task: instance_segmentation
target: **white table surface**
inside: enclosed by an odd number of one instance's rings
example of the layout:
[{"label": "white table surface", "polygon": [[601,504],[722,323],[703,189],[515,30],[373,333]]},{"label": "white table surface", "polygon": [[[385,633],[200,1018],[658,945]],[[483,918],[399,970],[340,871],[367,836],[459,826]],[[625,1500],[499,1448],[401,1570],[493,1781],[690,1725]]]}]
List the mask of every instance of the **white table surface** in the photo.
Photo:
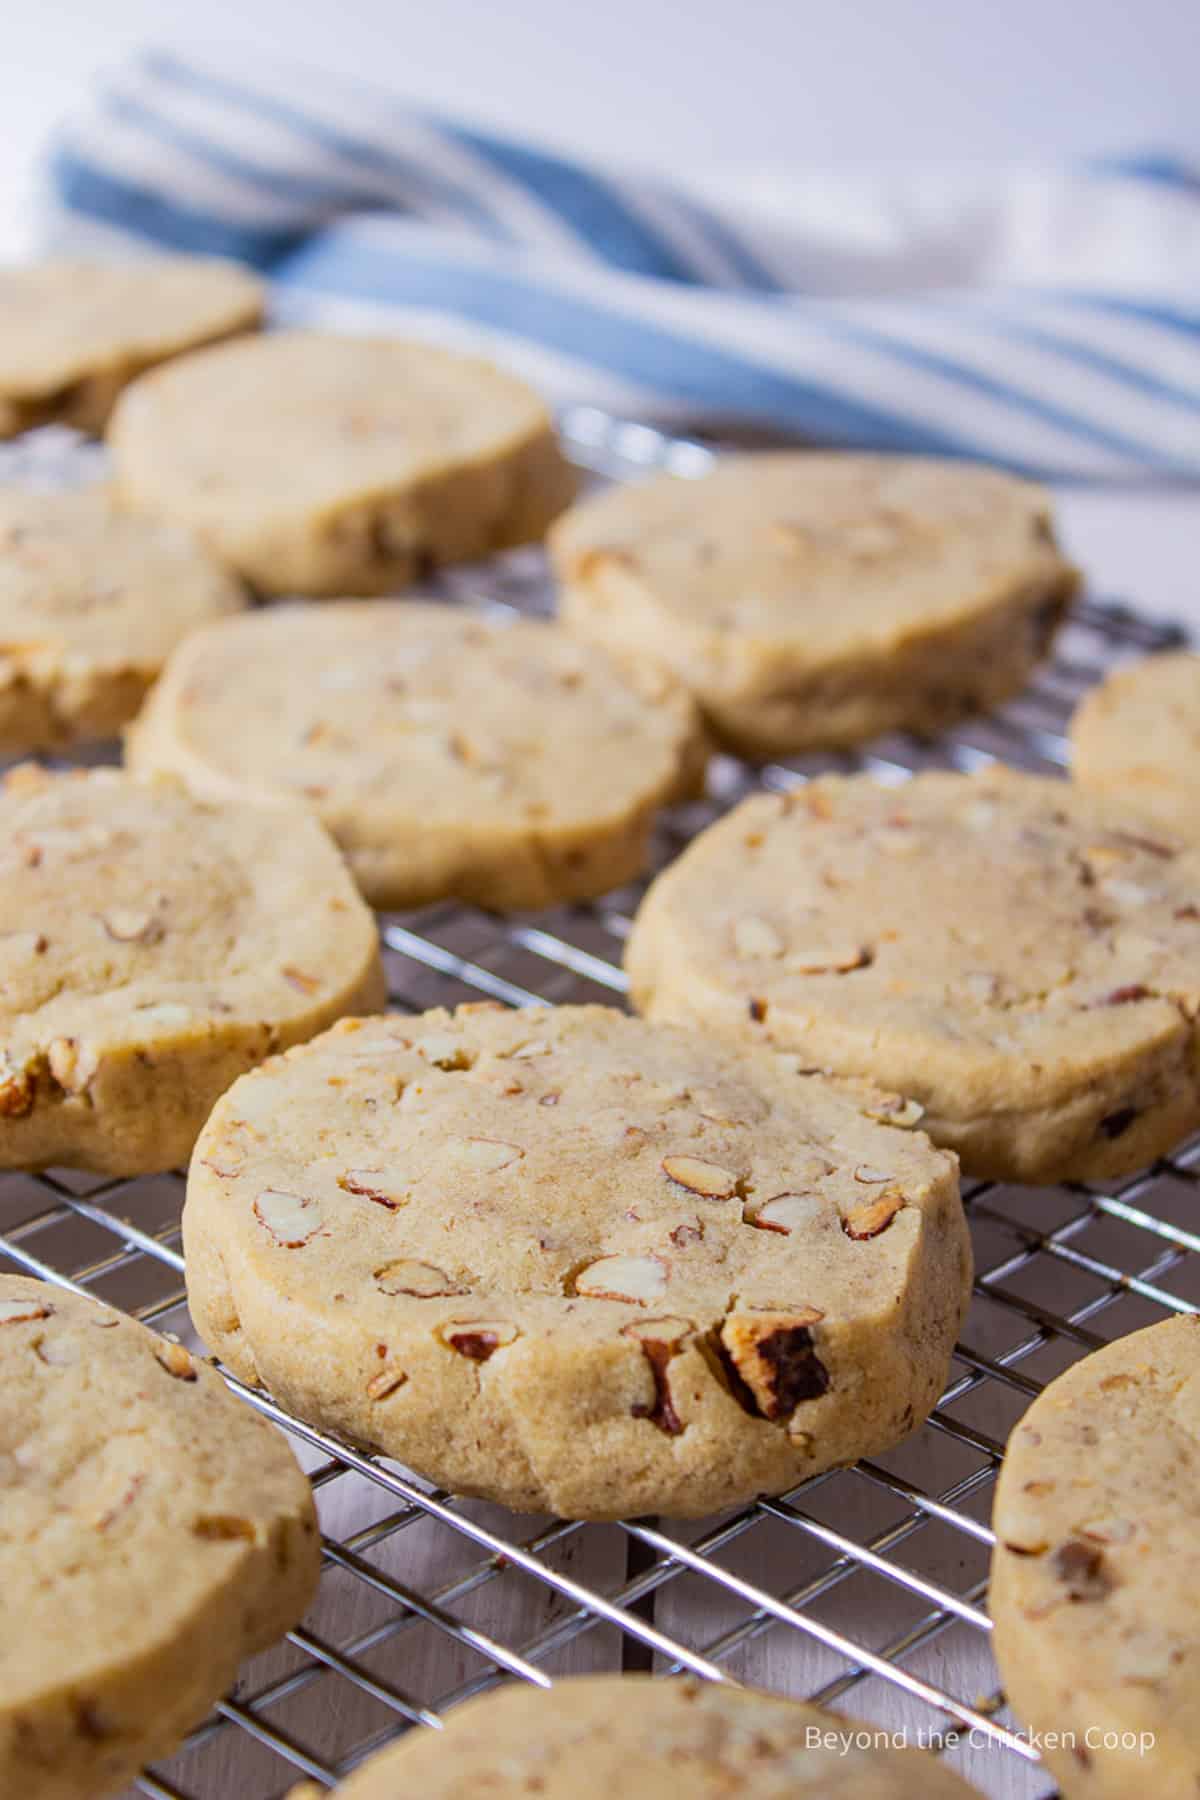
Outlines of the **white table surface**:
[{"label": "white table surface", "polygon": [[[1194,18],[1175,0],[1095,0],[1083,19],[1074,0],[865,0],[852,8],[811,0],[609,0],[602,10],[564,7],[561,0],[514,0],[500,8],[472,0],[440,0],[437,6],[398,7],[389,0],[342,0],[338,7],[297,9],[292,0],[207,0],[202,19],[207,42],[240,41],[260,50],[279,42],[308,62],[395,83],[397,90],[525,134],[681,174],[709,174],[769,191],[787,169],[858,160],[1050,157],[1200,141],[1194,98]],[[34,174],[40,145],[97,71],[146,40],[175,40],[180,21],[154,0],[54,0],[42,7],[13,5],[6,19],[0,86],[0,256],[24,255],[35,242]],[[1196,490],[1067,490],[1058,497],[1065,542],[1099,591],[1200,626],[1200,509]],[[249,1775],[236,1760],[220,1779],[223,1797],[246,1793]],[[993,1795],[1010,1790],[982,1765],[972,1773]],[[764,1667],[759,1679],[777,1682],[780,1672]]]}]

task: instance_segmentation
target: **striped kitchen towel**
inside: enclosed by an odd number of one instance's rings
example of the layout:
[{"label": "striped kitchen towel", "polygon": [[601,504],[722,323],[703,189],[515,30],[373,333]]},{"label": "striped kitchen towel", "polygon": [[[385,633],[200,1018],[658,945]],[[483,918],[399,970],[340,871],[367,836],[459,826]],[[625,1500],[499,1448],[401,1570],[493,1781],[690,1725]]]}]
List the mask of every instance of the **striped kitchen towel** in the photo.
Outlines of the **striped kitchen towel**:
[{"label": "striped kitchen towel", "polygon": [[48,243],[57,250],[177,249],[237,256],[273,278],[276,315],[291,320],[420,333],[482,349],[533,377],[557,403],[582,401],[678,424],[741,420],[816,443],[978,456],[1046,477],[1119,481],[1191,480],[1200,476],[1200,171],[1163,159],[1115,161],[1066,170],[778,179],[754,202],[608,171],[430,113],[366,86],[285,66],[154,52],[118,72],[62,132],[47,163]]}]

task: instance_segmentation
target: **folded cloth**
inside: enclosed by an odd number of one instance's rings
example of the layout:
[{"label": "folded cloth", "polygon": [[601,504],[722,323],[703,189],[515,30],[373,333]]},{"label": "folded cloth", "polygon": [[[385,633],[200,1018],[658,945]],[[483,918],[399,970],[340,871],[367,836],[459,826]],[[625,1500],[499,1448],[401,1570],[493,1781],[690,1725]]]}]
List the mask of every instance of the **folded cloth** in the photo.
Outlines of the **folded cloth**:
[{"label": "folded cloth", "polygon": [[62,132],[47,161],[47,244],[58,251],[184,250],[239,257],[272,277],[277,315],[293,321],[406,331],[480,348],[531,375],[552,397],[679,423],[749,422],[822,444],[979,456],[1050,478],[1143,482],[1200,477],[1200,169],[1157,158],[1058,170],[782,178],[721,195],[605,170],[430,113],[368,86],[287,66],[152,52],[117,73]]}]

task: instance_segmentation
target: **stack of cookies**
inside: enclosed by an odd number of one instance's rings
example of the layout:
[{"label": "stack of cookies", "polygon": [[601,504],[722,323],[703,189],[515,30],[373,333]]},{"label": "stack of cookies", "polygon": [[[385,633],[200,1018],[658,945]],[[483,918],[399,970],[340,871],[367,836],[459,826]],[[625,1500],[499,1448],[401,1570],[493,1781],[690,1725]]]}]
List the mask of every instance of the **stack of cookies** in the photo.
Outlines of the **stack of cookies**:
[{"label": "stack of cookies", "polygon": [[[60,753],[125,735],[125,769],[11,771],[0,804],[0,1168],[80,1167],[123,1177],[191,1163],[183,1224],[191,1314],[210,1351],[301,1419],[375,1449],[456,1492],[574,1519],[704,1515],[892,1447],[924,1421],[944,1388],[973,1272],[958,1174],[1038,1184],[1107,1179],[1143,1166],[1200,1126],[1200,847],[1191,763],[1200,761],[1200,662],[1167,658],[1120,675],[1080,709],[1073,785],[1011,772],[779,780],[725,814],[654,880],[634,920],[625,959],[636,1016],[597,1006],[390,1014],[373,912],[455,901],[506,914],[593,900],[646,874],[660,811],[703,794],[713,751],[752,763],[851,749],[887,731],[927,735],[1015,696],[1050,648],[1077,589],[1040,488],[993,470],[901,457],[780,452],[583,499],[539,397],[492,366],[423,344],[259,329],[264,295],[240,270],[174,260],[128,268],[54,265],[0,275],[0,435],[56,420],[108,435],[109,484],[57,494],[0,488],[0,752]],[[314,1589],[317,1544],[308,1488],[278,1440],[184,1349],[57,1287],[1,1277],[0,1573],[30,1587],[31,1647],[9,1644],[0,1707],[0,1790],[36,1799],[107,1792],[178,1741],[253,1651],[295,1624]],[[1015,1436],[997,1500],[996,1643],[1029,1722],[1092,1710],[1156,1737],[1155,1768],[1173,1794],[1199,1767],[1200,1636],[1169,1570],[1197,1572],[1188,1469],[1199,1428],[1200,1338],[1183,1319],[1091,1357],[1044,1395]],[[586,1684],[492,1701],[354,1777],[347,1794],[566,1791],[578,1744],[617,1761],[609,1784],[650,1797],[685,1763],[698,1794],[899,1794],[964,1790],[927,1758],[824,1756],[808,1709],[684,1686]],[[394,596],[440,567],[546,537],[562,595],[554,623]],[[1068,1792],[1132,1793],[1122,1750],[1056,1769]],[[169,1608],[145,1586],[172,1568]]]}]

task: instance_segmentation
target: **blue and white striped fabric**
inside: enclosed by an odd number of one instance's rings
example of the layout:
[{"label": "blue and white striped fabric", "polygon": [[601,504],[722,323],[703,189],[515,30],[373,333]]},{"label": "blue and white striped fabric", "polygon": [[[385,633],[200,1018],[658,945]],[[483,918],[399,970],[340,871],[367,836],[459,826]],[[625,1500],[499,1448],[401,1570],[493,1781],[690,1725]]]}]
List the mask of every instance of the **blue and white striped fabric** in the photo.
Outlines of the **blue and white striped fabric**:
[{"label": "blue and white striped fabric", "polygon": [[585,401],[670,422],[752,420],[818,443],[978,456],[1052,478],[1141,482],[1200,478],[1200,172],[1161,159],[1098,164],[1065,172],[798,179],[748,204],[598,169],[425,112],[378,91],[302,70],[149,53],[118,74],[63,133],[47,165],[48,240],[58,250],[163,248],[232,255],[271,275],[282,318],[424,334],[483,350],[531,375],[556,402]]}]

